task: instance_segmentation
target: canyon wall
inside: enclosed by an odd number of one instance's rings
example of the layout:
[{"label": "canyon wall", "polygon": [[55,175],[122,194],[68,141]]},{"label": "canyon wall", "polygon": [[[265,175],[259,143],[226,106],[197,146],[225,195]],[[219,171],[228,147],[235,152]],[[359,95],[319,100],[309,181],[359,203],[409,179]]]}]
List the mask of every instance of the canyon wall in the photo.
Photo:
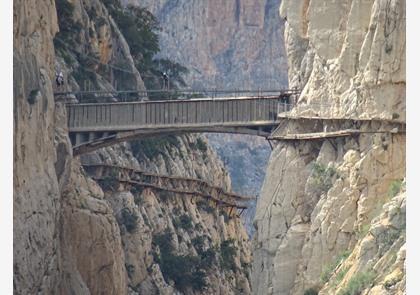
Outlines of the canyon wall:
[{"label": "canyon wall", "polygon": [[14,1],[14,23],[13,27],[14,57],[14,122],[14,199],[13,210],[14,226],[13,230],[14,238],[13,244],[14,258],[14,291],[23,294],[42,292],[51,293],[58,281],[57,274],[59,254],[58,249],[58,225],[60,205],[60,187],[54,164],[57,160],[57,156],[54,146],[55,141],[54,104],[52,85],[54,74],[53,70],[54,60],[54,48],[52,40],[58,30],[55,6],[48,1]]},{"label": "canyon wall", "polygon": [[[230,180],[225,168],[205,141],[194,135],[142,142],[119,144],[82,157],[73,157],[67,129],[65,106],[61,96],[53,97],[53,92],[84,89],[115,90],[116,86],[142,90],[145,86],[130,54],[130,49],[120,30],[100,0],[74,1],[56,0],[57,7],[49,1],[14,1],[14,294],[187,294],[219,294],[250,293],[248,269],[251,257],[246,233],[239,219],[231,216],[223,209],[183,194],[164,194],[152,189],[130,189],[121,184],[110,186],[95,180],[85,171],[82,164],[99,163],[123,165],[158,173],[203,179],[230,190]],[[63,71],[65,83],[60,88],[53,83],[56,71]],[[126,69],[125,75],[107,64]],[[199,270],[192,275],[191,264]]]},{"label": "canyon wall", "polygon": [[286,20],[285,38],[289,67],[289,85],[302,89],[297,106],[289,115],[293,117],[306,117],[310,120],[287,120],[278,131],[301,133],[319,123],[325,132],[338,126],[332,118],[357,119],[358,128],[366,133],[348,137],[277,143],[271,155],[254,222],[258,229],[253,242],[253,269],[252,284],[254,294],[349,294],[349,289],[366,294],[405,294],[405,194],[404,190],[405,168],[405,133],[389,129],[388,122],[405,123],[405,2],[397,0],[377,1],[339,1],[303,0],[299,1],[283,1],[280,10],[281,17]]},{"label": "canyon wall", "polygon": [[175,60],[191,70],[186,80],[188,85],[199,89],[206,88],[237,89],[278,88],[287,85],[287,76],[285,75],[287,64],[284,51],[283,30],[283,22],[278,15],[277,10],[281,0],[229,0],[183,1],[124,0],[123,3],[144,6],[151,10],[160,21],[162,29],[159,36],[162,43],[162,49],[158,56]]}]

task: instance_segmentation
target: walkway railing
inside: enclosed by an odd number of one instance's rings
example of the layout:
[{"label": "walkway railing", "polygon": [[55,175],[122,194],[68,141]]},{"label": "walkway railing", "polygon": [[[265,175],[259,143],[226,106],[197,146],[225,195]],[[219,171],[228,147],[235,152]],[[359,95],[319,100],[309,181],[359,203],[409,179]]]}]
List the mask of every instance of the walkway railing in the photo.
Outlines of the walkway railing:
[{"label": "walkway railing", "polygon": [[223,207],[229,207],[241,209],[246,209],[248,202],[255,199],[255,197],[248,197],[229,192],[222,188],[211,184],[203,180],[187,177],[160,175],[133,168],[114,165],[100,164],[83,164],[86,171],[94,179],[100,181],[110,180],[111,179],[134,186],[146,187],[158,190],[162,190],[174,193],[184,194],[193,196],[197,196],[214,201],[216,205]]},{"label": "walkway railing", "polygon": [[246,97],[210,99],[212,98],[196,99],[149,101],[103,103],[67,104],[69,131],[74,132],[121,131],[137,130],[141,129],[201,127],[212,126],[226,127],[275,125],[278,121],[278,113],[289,110],[288,105],[280,102],[278,96],[267,96],[263,97]]},{"label": "walkway railing", "polygon": [[57,92],[54,94],[57,100],[64,100],[70,103],[81,103],[85,104],[89,103],[118,102],[129,102],[149,100],[167,100],[184,99],[233,98],[246,97],[250,98],[267,97],[271,96],[276,97],[284,97],[298,94],[301,92],[296,89],[250,90],[240,90],[236,89],[230,90],[208,89],[201,90],[185,89],[180,89],[178,90],[152,90],[138,91],[134,90],[124,91],[87,91],[65,92]]}]

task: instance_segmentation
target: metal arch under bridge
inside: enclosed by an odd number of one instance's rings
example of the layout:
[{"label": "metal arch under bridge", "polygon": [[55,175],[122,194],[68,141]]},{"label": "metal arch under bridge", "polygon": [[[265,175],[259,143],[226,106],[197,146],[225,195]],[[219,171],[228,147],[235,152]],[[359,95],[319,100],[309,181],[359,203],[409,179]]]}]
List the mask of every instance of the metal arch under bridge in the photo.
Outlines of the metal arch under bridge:
[{"label": "metal arch under bridge", "polygon": [[[282,90],[242,90],[164,91],[126,91],[108,92],[102,91],[68,92],[54,93],[57,100],[64,99],[67,103],[68,126],[75,156],[120,142],[140,138],[173,134],[207,132],[248,134],[267,137],[279,123],[278,115],[283,112],[289,111],[294,102],[294,97],[300,93],[297,89],[284,89]],[[150,98],[155,100],[146,100]]]}]

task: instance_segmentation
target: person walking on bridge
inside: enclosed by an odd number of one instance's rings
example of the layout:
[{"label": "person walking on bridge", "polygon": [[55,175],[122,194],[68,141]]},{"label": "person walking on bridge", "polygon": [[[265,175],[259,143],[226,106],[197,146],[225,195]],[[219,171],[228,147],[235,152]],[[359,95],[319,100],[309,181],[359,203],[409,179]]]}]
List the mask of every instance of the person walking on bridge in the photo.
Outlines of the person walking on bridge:
[{"label": "person walking on bridge", "polygon": [[164,81],[163,85],[163,89],[165,90],[169,90],[169,77],[166,72],[163,72],[163,81]]},{"label": "person walking on bridge", "polygon": [[61,70],[58,74],[56,71],[56,83],[58,88],[60,88],[60,86],[64,85],[64,76]]}]

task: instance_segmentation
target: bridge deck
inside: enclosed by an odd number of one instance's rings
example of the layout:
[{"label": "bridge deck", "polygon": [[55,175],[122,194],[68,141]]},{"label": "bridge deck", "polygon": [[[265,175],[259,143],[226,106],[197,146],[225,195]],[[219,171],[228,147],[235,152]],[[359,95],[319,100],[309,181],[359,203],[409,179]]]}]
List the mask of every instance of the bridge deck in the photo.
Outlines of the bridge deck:
[{"label": "bridge deck", "polygon": [[179,128],[189,127],[218,126],[236,127],[241,126],[260,126],[278,123],[278,113],[286,110],[288,106],[280,104],[278,96],[269,96],[265,97],[252,97],[205,99],[178,100],[166,101],[147,101],[112,103],[78,104],[67,104],[69,132],[124,131],[142,129]]}]

